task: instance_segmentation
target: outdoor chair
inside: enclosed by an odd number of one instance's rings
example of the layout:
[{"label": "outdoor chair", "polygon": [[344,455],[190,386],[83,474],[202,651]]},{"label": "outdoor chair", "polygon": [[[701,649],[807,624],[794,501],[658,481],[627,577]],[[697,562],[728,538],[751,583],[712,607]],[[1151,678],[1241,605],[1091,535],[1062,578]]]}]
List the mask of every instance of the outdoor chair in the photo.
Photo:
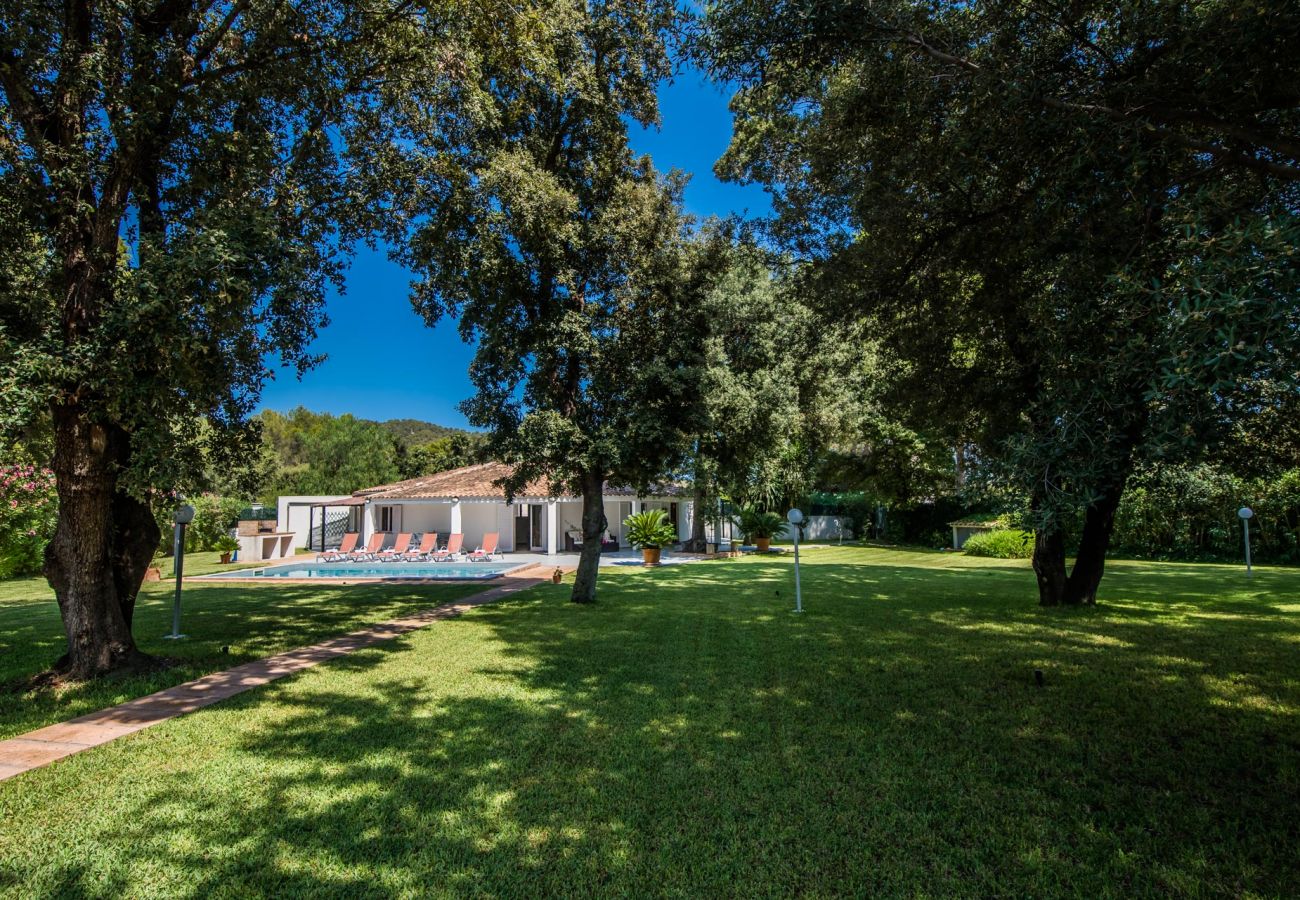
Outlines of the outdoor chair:
[{"label": "outdoor chair", "polygon": [[406,553],[410,545],[412,537],[412,533],[399,533],[392,547],[381,551],[375,554],[375,559],[381,561],[390,561],[401,559]]},{"label": "outdoor chair", "polygon": [[423,561],[429,559],[436,549],[438,534],[435,532],[428,532],[423,535],[417,549],[404,553],[402,558],[406,561]]},{"label": "outdoor chair", "polygon": [[388,535],[388,533],[378,532],[371,536],[364,550],[357,552],[353,552],[347,555],[346,560],[352,562],[367,561],[375,559]]},{"label": "outdoor chair", "polygon": [[488,561],[492,559],[494,555],[498,555],[497,550],[499,535],[498,533],[488,533],[484,535],[482,543],[479,548],[467,556],[467,561]]},{"label": "outdoor chair", "polygon": [[316,562],[326,562],[345,561],[354,552],[359,539],[359,533],[345,533],[339,548],[324,551],[316,556]]},{"label": "outdoor chair", "polygon": [[461,554],[463,542],[463,534],[459,533],[454,533],[449,536],[447,545],[444,549],[435,551],[431,556],[434,561],[443,561],[454,560],[457,556]]}]

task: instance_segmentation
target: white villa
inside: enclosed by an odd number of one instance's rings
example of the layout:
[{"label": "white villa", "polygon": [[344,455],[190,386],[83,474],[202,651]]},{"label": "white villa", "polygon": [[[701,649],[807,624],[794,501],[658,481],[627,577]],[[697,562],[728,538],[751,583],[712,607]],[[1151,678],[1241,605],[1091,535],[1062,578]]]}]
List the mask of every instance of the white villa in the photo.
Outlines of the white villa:
[{"label": "white villa", "polygon": [[[479,464],[356,491],[350,496],[309,501],[307,541],[300,542],[318,550],[337,545],[343,532],[360,532],[363,544],[377,531],[392,535],[386,543],[391,544],[398,533],[438,532],[440,545],[450,533],[462,533],[467,551],[479,546],[485,533],[498,532],[501,550],[556,553],[577,551],[581,544],[581,498],[549,495],[545,482],[530,483],[509,503],[495,482],[512,473],[509,466],[496,462]],[[691,506],[682,487],[667,484],[647,496],[638,496],[633,490],[606,485],[603,500],[607,520],[606,549],[627,548],[623,523],[629,514],[656,507],[665,511],[683,539],[691,533]]]}]

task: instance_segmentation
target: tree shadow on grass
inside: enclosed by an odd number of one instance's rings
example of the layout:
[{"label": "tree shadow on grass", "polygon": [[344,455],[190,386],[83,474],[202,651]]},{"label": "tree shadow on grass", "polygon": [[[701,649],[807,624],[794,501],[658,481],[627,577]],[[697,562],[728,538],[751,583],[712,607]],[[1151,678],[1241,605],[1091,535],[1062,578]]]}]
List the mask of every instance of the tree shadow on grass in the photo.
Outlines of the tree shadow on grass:
[{"label": "tree shadow on grass", "polygon": [[172,594],[154,591],[140,595],[132,628],[142,651],[170,662],[156,671],[46,688],[33,685],[33,680],[64,652],[66,643],[57,607],[52,601],[20,609],[6,609],[0,619],[0,737],[6,737],[112,705],[227,668],[332,637],[363,626],[435,606],[479,590],[481,586],[451,585],[418,586],[414,585],[302,586],[187,586],[183,596],[182,630],[187,637],[181,642],[162,639],[172,628]]},{"label": "tree shadow on grass", "polygon": [[[144,779],[100,835],[123,853],[128,888],[152,872],[160,892],[192,895],[462,893],[497,895],[890,893],[1043,894],[1288,893],[1300,869],[1295,853],[1300,679],[1294,652],[1298,622],[1267,602],[1214,598],[1210,582],[1179,587],[1117,578],[1115,604],[1088,611],[1038,610],[1019,582],[951,571],[933,572],[911,589],[915,568],[826,564],[807,567],[808,613],[790,613],[789,567],[764,561],[737,566],[687,566],[608,579],[595,608],[568,605],[565,589],[548,586],[330,665],[323,670],[174,723],[173,740],[184,748],[216,720],[230,729],[218,753]],[[59,886],[73,893],[122,875],[85,867]],[[1184,603],[1214,618],[1176,612]]]}]

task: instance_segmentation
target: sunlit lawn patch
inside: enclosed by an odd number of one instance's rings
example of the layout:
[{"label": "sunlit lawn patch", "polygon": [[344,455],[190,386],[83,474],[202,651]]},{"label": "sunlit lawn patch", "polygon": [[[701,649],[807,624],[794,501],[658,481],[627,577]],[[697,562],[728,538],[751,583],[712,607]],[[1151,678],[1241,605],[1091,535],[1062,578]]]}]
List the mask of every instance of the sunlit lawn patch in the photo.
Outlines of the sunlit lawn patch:
[{"label": "sunlit lawn patch", "polygon": [[[182,641],[165,641],[162,636],[171,632],[174,581],[146,584],[137,604],[133,630],[142,651],[176,661],[177,665],[152,674],[53,688],[27,689],[33,676],[47,669],[63,651],[65,640],[58,608],[46,581],[40,577],[0,581],[0,739],[114,704],[244,662],[305,645],[373,623],[449,601],[483,587],[458,585],[355,587],[209,585],[189,581],[183,593]],[[217,564],[217,553],[199,553],[186,556],[185,573],[196,575],[233,568]]]},{"label": "sunlit lawn patch", "polygon": [[1259,569],[1253,581],[1229,567],[1133,563],[1112,565],[1099,609],[1041,611],[1024,565],[950,555],[846,549],[806,554],[804,616],[792,614],[790,560],[769,558],[603,573],[601,603],[577,608],[549,585],[0,784],[0,885],[16,893],[168,894],[473,893],[516,896],[668,893],[682,896],[828,894],[1106,895],[1292,893],[1300,872],[1295,830],[1300,742],[1300,572]]}]

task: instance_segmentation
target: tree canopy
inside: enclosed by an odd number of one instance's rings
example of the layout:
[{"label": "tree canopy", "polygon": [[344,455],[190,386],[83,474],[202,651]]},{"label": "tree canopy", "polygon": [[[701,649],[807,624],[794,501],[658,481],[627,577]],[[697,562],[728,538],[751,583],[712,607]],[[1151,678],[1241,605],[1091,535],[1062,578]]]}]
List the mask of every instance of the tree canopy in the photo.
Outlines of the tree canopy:
[{"label": "tree canopy", "polygon": [[607,526],[600,499],[607,478],[643,487],[670,469],[684,446],[676,413],[684,404],[688,383],[679,377],[687,349],[677,315],[699,284],[685,244],[686,222],[681,210],[682,176],[661,174],[628,147],[628,123],[656,123],[656,86],[669,72],[667,43],[678,14],[673,2],[576,3],[557,0],[519,10],[494,24],[510,37],[496,52],[463,55],[459,104],[453,128],[415,128],[411,166],[419,177],[407,196],[409,219],[402,258],[421,274],[413,293],[414,304],[430,323],[455,315],[465,338],[478,346],[470,371],[476,393],[461,406],[472,423],[490,429],[492,453],[516,466],[509,490],[540,477],[583,496],[583,553],[572,599],[592,601],[601,540]]},{"label": "tree canopy", "polygon": [[[1034,563],[1044,604],[1094,601],[1117,503],[1139,460],[1196,455],[1243,418],[1293,399],[1297,388],[1297,180],[1300,176],[1300,95],[1292,43],[1300,29],[1300,14],[1292,4],[1093,2],[1081,4],[957,4],[723,0],[710,7],[700,47],[715,74],[737,80],[736,134],[719,171],[769,185],[776,194],[773,234],[804,262],[807,289],[831,315],[864,318],[883,353],[892,405],[904,423],[955,447],[969,447],[973,463],[1030,500],[1037,531]],[[1069,535],[1078,535],[1077,564],[1066,573]],[[1268,395],[1255,388],[1266,380],[1279,388]]]},{"label": "tree canopy", "polygon": [[44,566],[63,611],[70,648],[62,668],[80,678],[140,661],[129,631],[136,592],[158,540],[150,499],[197,482],[213,454],[241,455],[248,450],[246,422],[274,359],[300,371],[315,361],[305,346],[324,320],[322,304],[328,285],[337,283],[348,243],[372,225],[371,186],[356,151],[382,139],[380,90],[398,64],[426,89],[412,98],[425,101],[445,80],[436,60],[445,32],[457,22],[455,4],[282,2],[38,2],[0,4],[0,219],[0,427],[10,436],[44,415],[51,427],[60,517]]}]

